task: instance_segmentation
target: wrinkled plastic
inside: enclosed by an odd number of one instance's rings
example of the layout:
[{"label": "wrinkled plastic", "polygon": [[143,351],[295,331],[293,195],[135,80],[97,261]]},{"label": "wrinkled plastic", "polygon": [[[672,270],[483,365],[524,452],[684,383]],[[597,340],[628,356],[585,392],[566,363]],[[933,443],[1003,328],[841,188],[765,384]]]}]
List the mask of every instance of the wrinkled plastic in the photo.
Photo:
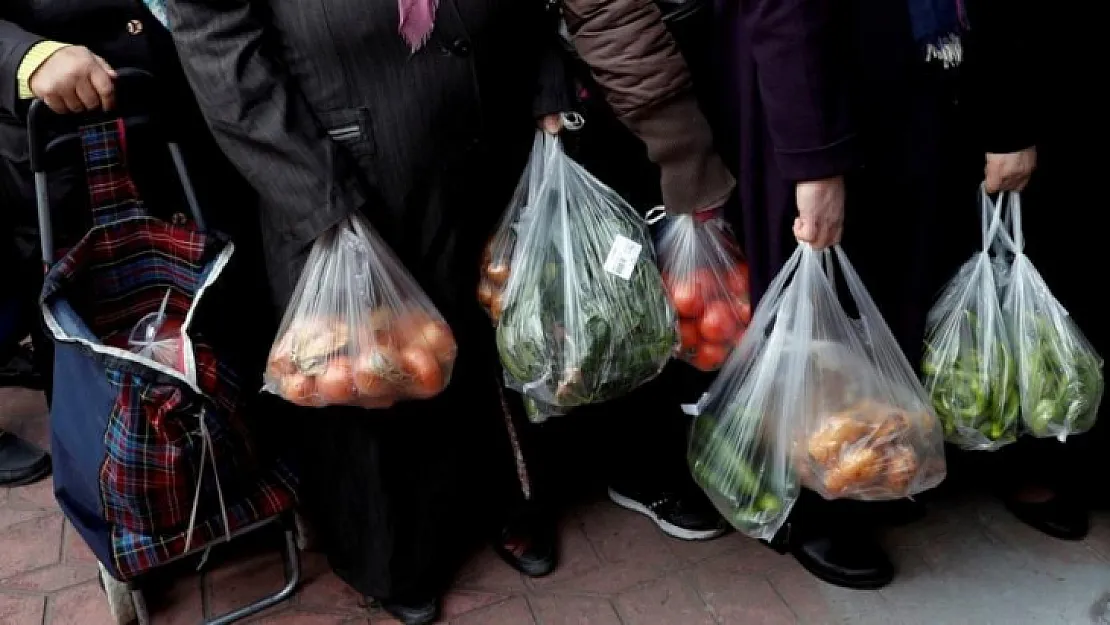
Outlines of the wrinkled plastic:
[{"label": "wrinkled plastic", "polygon": [[[799,246],[757,307],[751,327],[699,404],[687,408],[695,416],[687,458],[694,478],[731,525],[750,536],[770,541],[785,522],[802,486],[830,499],[889,500],[911,496],[938,485],[945,477],[943,436],[921,384],[842,250],[817,252],[807,245]],[[833,265],[838,265],[859,319],[849,318],[838,298]]]},{"label": "wrinkled plastic", "polygon": [[1020,425],[1020,404],[1017,364],[1008,329],[1001,311],[999,278],[1005,279],[990,252],[1002,228],[1001,207],[993,205],[984,190],[982,218],[982,249],[966,262],[945,287],[928,315],[922,369],[925,384],[934,408],[944,427],[946,439],[964,449],[990,451],[998,449],[1016,440]]},{"label": "wrinkled plastic", "polygon": [[159,310],[149,313],[140,319],[132,329],[128,338],[128,347],[135,354],[179,371],[185,371],[184,354],[185,347],[180,321],[172,318],[167,314],[167,308],[172,292],[167,290]]},{"label": "wrinkled plastic", "polygon": [[610,400],[630,391],[659,374],[670,358],[677,342],[676,320],[664,290],[646,223],[629,205],[565,154],[558,139],[538,132],[532,158],[515,198],[490,246],[484,280],[504,290],[492,295],[492,315],[497,325],[497,343],[508,386],[524,395],[530,417],[537,422],[575,407]]},{"label": "wrinkled plastic", "polygon": [[661,227],[657,245],[665,285],[679,318],[680,346],[676,356],[703,371],[719,370],[734,347],[739,344],[751,320],[751,308],[748,267],[742,258],[738,244],[724,220],[719,218],[702,219],[693,215],[669,216]]},{"label": "wrinkled plastic", "polygon": [[1015,350],[1022,420],[1026,431],[1036,437],[1064,439],[1088,431],[1095,425],[1104,390],[1103,360],[1059,301],[1054,297],[1045,281],[1024,251],[1020,196],[1016,193],[999,196],[998,205],[1004,206],[1006,227],[1001,231],[997,241],[1005,273],[1002,309]]},{"label": "wrinkled plastic", "polygon": [[313,407],[342,405],[384,409],[402,400],[433,398],[449,383],[457,349],[452,332],[427,296],[388,247],[361,216],[351,215],[316,240],[286,311],[268,361],[264,389],[295,404]]}]

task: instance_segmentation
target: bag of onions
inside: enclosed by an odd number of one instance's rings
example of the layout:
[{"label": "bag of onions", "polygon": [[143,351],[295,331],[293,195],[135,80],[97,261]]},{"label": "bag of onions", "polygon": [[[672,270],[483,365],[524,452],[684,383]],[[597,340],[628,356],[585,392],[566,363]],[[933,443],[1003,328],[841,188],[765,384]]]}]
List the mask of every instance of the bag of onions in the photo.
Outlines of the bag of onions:
[{"label": "bag of onions", "polygon": [[315,407],[344,405],[383,409],[403,400],[431,398],[441,392],[449,381],[457,350],[451,330],[420,287],[380,237],[361,216],[352,216],[317,238],[286,311],[265,372],[265,389],[297,405]]},{"label": "bag of onions", "polygon": [[[783,525],[803,486],[829,499],[890,500],[916,495],[937,485],[946,477],[942,429],[921,383],[841,248],[820,252],[803,243],[764,294],[750,327],[701,402],[687,410],[695,415],[688,456],[694,478],[729,522],[748,536],[770,540]],[[842,299],[855,314],[850,314],[842,304],[841,283],[848,288]]]}]

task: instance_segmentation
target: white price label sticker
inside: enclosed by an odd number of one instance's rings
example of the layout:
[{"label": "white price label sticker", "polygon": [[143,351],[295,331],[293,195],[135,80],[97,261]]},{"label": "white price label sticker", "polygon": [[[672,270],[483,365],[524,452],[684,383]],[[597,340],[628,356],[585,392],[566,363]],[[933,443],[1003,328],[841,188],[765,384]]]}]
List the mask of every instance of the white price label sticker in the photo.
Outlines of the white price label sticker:
[{"label": "white price label sticker", "polygon": [[642,245],[621,235],[617,235],[611,247],[604,265],[605,271],[629,281],[642,251]]}]

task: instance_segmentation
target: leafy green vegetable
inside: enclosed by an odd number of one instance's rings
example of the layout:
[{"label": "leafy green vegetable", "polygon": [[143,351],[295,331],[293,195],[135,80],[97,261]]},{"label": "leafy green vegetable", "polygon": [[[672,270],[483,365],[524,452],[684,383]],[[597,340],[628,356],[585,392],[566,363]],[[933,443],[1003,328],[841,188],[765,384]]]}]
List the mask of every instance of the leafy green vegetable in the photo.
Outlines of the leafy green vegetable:
[{"label": "leafy green vegetable", "polygon": [[1032,434],[1039,437],[1061,437],[1089,430],[1095,423],[1104,388],[1102,361],[1086,343],[1071,333],[1071,328],[1054,323],[1046,316],[1035,316],[1015,332],[1021,367],[1020,374],[1024,424]]},{"label": "leafy green vegetable", "polygon": [[925,385],[949,441],[970,449],[996,449],[1017,439],[1020,404],[1016,364],[1001,327],[983,328],[974,312],[964,311],[957,330],[943,341],[926,344],[926,351],[922,367]]},{"label": "leafy green vegetable", "polygon": [[[627,393],[658,374],[674,352],[677,341],[676,320],[655,261],[646,224],[627,205],[583,200],[578,206],[561,192],[548,189],[517,225],[517,249],[513,255],[511,278],[505,292],[505,307],[497,327],[497,345],[509,386],[525,394],[530,418],[537,421],[582,405],[606,401]],[[626,240],[641,246],[628,279],[606,270],[605,263],[615,244]]]}]

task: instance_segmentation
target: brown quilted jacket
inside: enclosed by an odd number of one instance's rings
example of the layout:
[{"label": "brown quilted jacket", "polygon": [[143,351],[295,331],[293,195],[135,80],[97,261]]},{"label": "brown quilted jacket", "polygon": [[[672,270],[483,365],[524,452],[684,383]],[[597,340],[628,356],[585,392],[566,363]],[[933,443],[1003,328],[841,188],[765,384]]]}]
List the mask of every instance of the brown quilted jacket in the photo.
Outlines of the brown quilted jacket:
[{"label": "brown quilted jacket", "polygon": [[647,146],[649,156],[661,169],[664,205],[670,213],[687,213],[720,206],[728,199],[735,185],[734,179],[714,149],[710,128],[695,99],[691,77],[684,59],[668,29],[654,0],[562,0],[565,18],[576,49],[605,93],[606,99],[617,115]]}]

